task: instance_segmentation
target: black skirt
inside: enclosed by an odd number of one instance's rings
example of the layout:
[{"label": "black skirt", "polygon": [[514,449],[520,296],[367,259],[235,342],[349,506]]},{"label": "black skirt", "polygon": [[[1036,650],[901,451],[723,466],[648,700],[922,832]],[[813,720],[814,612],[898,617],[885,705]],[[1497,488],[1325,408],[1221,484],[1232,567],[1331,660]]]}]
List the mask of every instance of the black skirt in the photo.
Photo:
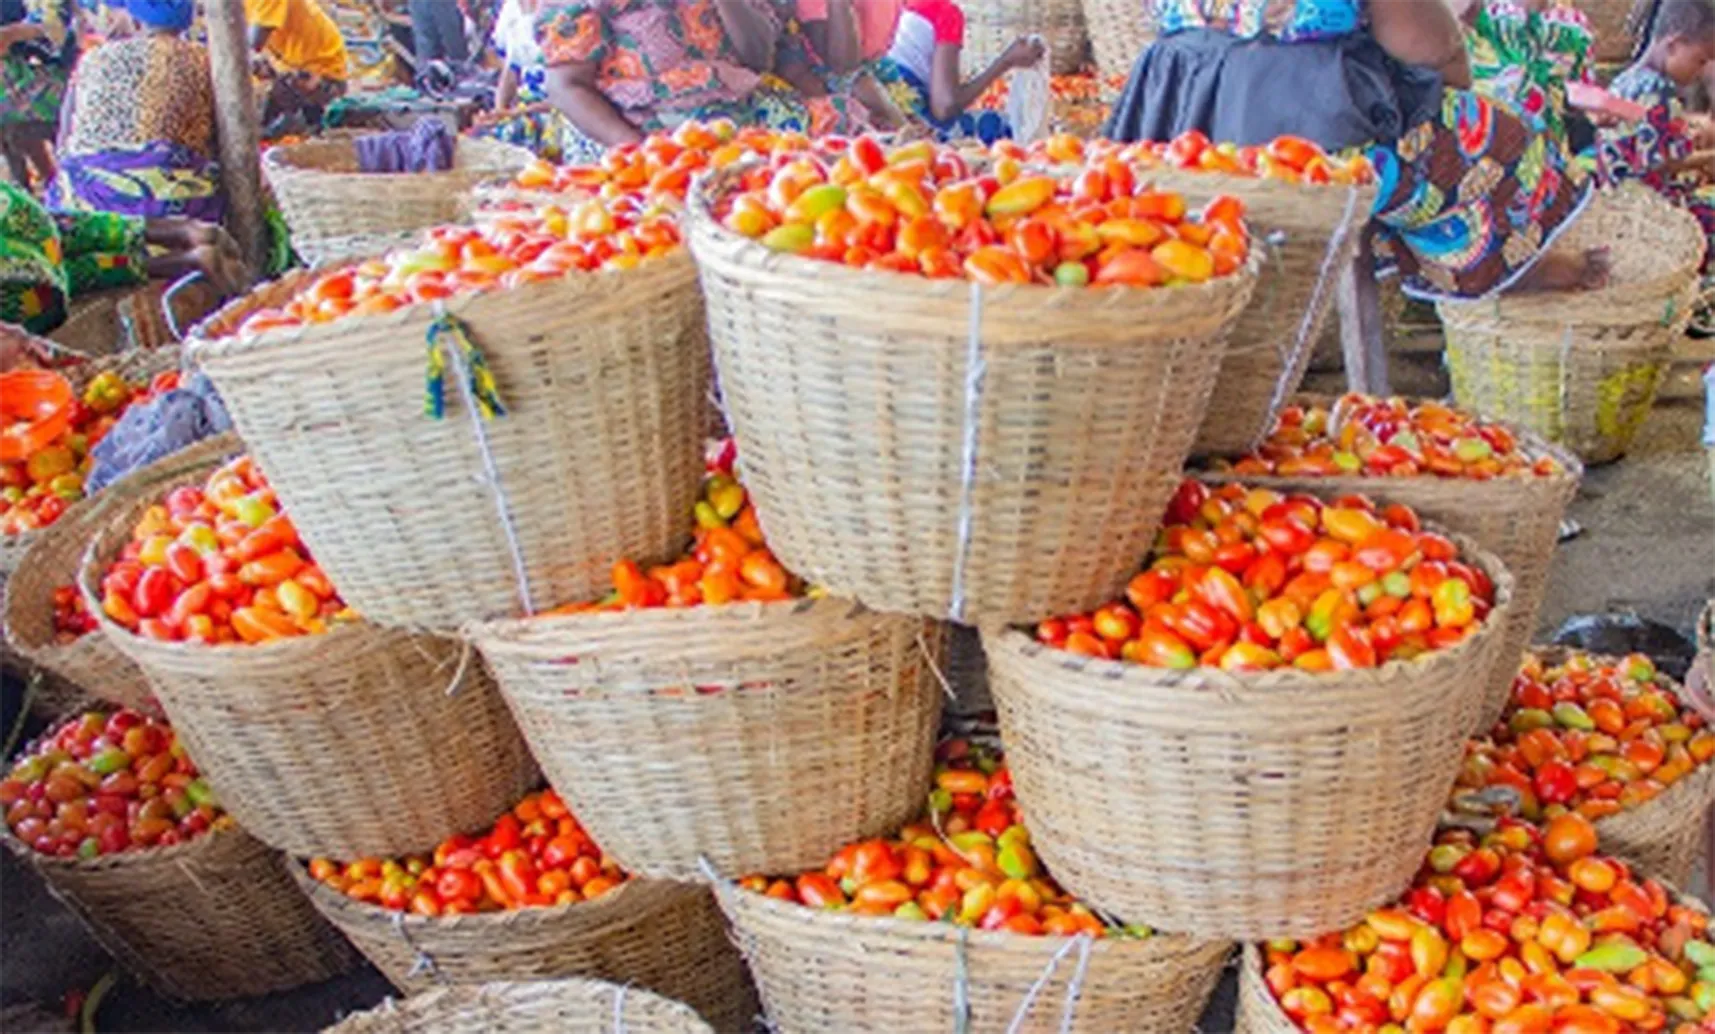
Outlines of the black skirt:
[{"label": "black skirt", "polygon": [[1105,136],[1118,141],[1167,140],[1194,128],[1219,141],[1258,146],[1284,134],[1304,137],[1332,152],[1375,142],[1393,143],[1408,129],[1437,114],[1443,92],[1438,73],[1398,63],[1367,34],[1289,43],[1266,39],[1244,40],[1213,30],[1190,30],[1160,38],[1141,54],[1105,129]]}]

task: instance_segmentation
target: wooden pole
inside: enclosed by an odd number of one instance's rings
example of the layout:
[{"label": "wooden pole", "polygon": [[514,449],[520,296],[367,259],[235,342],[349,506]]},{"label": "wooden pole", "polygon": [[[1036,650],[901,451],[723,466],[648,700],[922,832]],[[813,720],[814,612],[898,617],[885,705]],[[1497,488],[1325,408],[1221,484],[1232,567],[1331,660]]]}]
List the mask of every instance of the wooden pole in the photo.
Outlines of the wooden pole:
[{"label": "wooden pole", "polygon": [[227,202],[228,227],[253,271],[260,273],[266,256],[266,226],[263,216],[263,188],[260,164],[260,131],[251,75],[247,20],[242,0],[205,0],[206,20],[220,154],[221,179]]}]

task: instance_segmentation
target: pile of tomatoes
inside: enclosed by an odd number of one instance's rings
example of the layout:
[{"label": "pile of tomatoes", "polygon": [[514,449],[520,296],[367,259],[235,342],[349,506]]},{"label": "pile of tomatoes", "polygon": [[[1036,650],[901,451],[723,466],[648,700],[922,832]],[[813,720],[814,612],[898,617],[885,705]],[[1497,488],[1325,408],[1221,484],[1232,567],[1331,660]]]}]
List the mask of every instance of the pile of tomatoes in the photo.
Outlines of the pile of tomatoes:
[{"label": "pile of tomatoes", "polygon": [[154,396],[177,387],[179,378],[177,370],[160,374],[147,384],[129,382],[117,372],[106,371],[89,380],[81,395],[71,401],[70,426],[52,442],[31,452],[22,462],[0,461],[0,535],[14,535],[52,525],[70,505],[84,498],[84,480],[93,462],[92,451],[130,405],[146,402]]},{"label": "pile of tomatoes", "polygon": [[0,805],[6,809],[6,821],[12,835],[41,854],[88,859],[126,851],[177,844],[231,823],[167,722],[123,709],[111,712],[91,711],[67,721],[16,762],[0,784]]},{"label": "pile of tomatoes", "polygon": [[1454,795],[1504,785],[1518,792],[1522,816],[1535,821],[1572,810],[1592,821],[1647,802],[1715,756],[1715,735],[1701,715],[1682,704],[1672,690],[1656,682],[1656,668],[1647,657],[1636,655],[1615,661],[1575,652],[1551,667],[1536,655],[1528,656],[1513,686],[1509,709],[1487,738],[1470,742]]},{"label": "pile of tomatoes", "polygon": [[821,145],[803,134],[755,127],[738,128],[729,120],[721,119],[703,123],[687,121],[669,133],[653,133],[640,142],[607,149],[600,160],[589,164],[556,166],[539,160],[519,172],[512,183],[523,190],[581,194],[608,199],[624,194],[638,194],[655,201],[684,201],[693,177],[704,171],[724,168],[744,159],[807,151]]},{"label": "pile of tomatoes", "polygon": [[1284,1011],[1310,1034],[1406,1030],[1472,1034],[1610,1034],[1660,1031],[1707,1032],[1715,1015],[1715,944],[1710,944],[1706,912],[1673,903],[1661,883],[1635,875],[1623,861],[1596,855],[1597,835],[1589,821],[1573,813],[1555,818],[1543,829],[1509,818],[1480,839],[1468,831],[1442,832],[1412,887],[1398,906],[1381,909],[1347,930],[1306,942],[1269,942],[1266,981]]},{"label": "pile of tomatoes", "polygon": [[742,601],[775,601],[811,594],[801,580],[787,572],[767,548],[753,506],[735,474],[736,443],[730,438],[714,443],[707,456],[701,499],[694,505],[695,537],[689,553],[675,563],[643,568],[630,558],[619,561],[613,567],[614,590],[600,601],[568,604],[546,613],[570,614],[658,607],[686,607]]},{"label": "pile of tomatoes", "polygon": [[249,456],[240,456],[217,468],[201,486],[182,485],[146,511],[100,582],[103,613],[122,627],[145,638],[206,644],[257,643],[325,632],[330,622],[353,617],[307,550],[262,473]]},{"label": "pile of tomatoes", "polygon": [[1501,477],[1552,476],[1562,472],[1562,466],[1551,456],[1531,457],[1505,425],[1484,421],[1472,415],[1436,402],[1409,403],[1405,399],[1346,394],[1330,406],[1285,406],[1272,433],[1255,451],[1234,461],[1217,463],[1214,468],[1243,476],[1421,476],[1486,480]]},{"label": "pile of tomatoes", "polygon": [[1187,479],[1169,506],[1159,545],[1147,568],[1129,583],[1125,597],[1090,613],[1046,620],[1035,631],[1040,642],[1076,653],[1166,668],[1218,667],[1228,671],[1255,671],[1291,666],[1308,672],[1368,668],[1453,645],[1474,631],[1493,607],[1494,587],[1485,571],[1460,561],[1455,544],[1443,536],[1422,530],[1413,511],[1397,503],[1380,510],[1364,497],[1346,496],[1329,502],[1234,484],[1215,489]]},{"label": "pile of tomatoes", "polygon": [[743,173],[740,190],[720,200],[716,214],[727,228],[776,250],[859,267],[920,274],[932,278],[966,278],[985,284],[1018,283],[1151,286],[1202,282],[1234,272],[1245,261],[1249,246],[1242,202],[1223,195],[1193,214],[1181,194],[1154,190],[1118,158],[1090,163],[1072,177],[1029,173],[1017,157],[996,158],[986,172],[974,172],[957,149],[919,141],[888,149],[866,135],[853,140],[831,165],[815,154],[785,155]]},{"label": "pile of tomatoes", "polygon": [[[1214,143],[1199,131],[1190,130],[1168,142],[1142,142],[1123,144],[1105,140],[1081,141],[1068,137],[1038,141],[1027,151],[1031,158],[1043,157],[1056,162],[1081,162],[1094,158],[1116,157],[1143,170],[1166,167],[1313,184],[1370,184],[1376,179],[1370,161],[1360,155],[1344,157],[1330,154],[1311,140],[1283,135],[1262,146],[1239,146],[1228,142]],[[1006,154],[1016,146],[1004,141],[996,145]]]},{"label": "pile of tomatoes", "polygon": [[342,865],[324,857],[311,860],[309,867],[311,877],[356,900],[391,910],[434,916],[562,905],[598,898],[622,885],[628,877],[596,847],[553,790],[529,794],[480,836],[455,835],[438,844],[431,855],[394,859],[365,858]]},{"label": "pile of tomatoes", "polygon": [[1043,869],[1032,848],[1013,794],[1011,778],[1000,753],[956,738],[938,745],[935,781],[927,816],[903,828],[895,838],[864,840],[840,849],[826,867],[791,878],[746,877],[739,882],[742,888],[813,908],[847,910],[857,914],[942,922],[1027,935],[1149,936],[1147,927],[1111,927],[1086,906],[1072,899]]}]

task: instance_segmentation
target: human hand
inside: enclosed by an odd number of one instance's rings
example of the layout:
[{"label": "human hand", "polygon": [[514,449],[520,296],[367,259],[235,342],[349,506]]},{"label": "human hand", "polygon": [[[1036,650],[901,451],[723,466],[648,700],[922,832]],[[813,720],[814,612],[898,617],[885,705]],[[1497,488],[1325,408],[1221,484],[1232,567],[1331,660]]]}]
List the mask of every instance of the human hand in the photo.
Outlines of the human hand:
[{"label": "human hand", "polygon": [[1008,68],[1022,68],[1031,67],[1040,62],[1046,52],[1046,47],[1041,40],[1033,37],[1020,37],[1011,42],[1000,57]]}]

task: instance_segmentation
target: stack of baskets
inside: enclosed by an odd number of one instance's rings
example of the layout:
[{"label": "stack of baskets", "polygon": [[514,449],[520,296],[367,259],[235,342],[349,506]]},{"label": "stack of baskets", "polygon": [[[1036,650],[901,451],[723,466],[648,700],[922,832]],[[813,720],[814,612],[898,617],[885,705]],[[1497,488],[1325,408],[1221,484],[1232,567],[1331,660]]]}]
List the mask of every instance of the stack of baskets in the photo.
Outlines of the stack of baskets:
[{"label": "stack of baskets", "polygon": [[1605,247],[1611,267],[1609,284],[1599,290],[1503,294],[1484,301],[1439,302],[1454,395],[1463,407],[1532,431],[1571,450],[1590,465],[1616,460],[1626,452],[1653,404],[1656,392],[1672,361],[1672,347],[1694,311],[1705,239],[1695,218],[1639,184],[1628,184],[1593,196],[1589,208],[1554,245],[1557,250],[1577,252]]}]

